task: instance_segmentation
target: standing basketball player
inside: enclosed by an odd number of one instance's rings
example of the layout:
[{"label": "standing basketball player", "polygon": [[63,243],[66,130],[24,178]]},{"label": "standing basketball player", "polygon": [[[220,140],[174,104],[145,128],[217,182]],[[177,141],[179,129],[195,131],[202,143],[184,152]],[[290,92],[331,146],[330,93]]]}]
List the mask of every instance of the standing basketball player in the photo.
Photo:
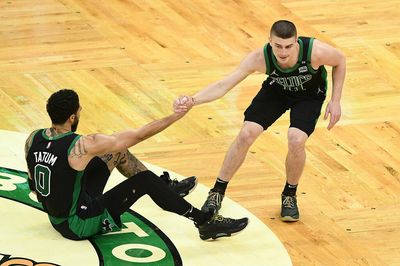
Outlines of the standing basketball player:
[{"label": "standing basketball player", "polygon": [[[204,212],[195,208],[181,197],[178,193],[187,194],[192,182],[188,182],[190,186],[181,187],[177,193],[170,189],[166,182],[145,167],[126,149],[160,132],[182,117],[186,113],[187,109],[180,113],[176,111],[171,115],[159,120],[154,121],[138,129],[132,129],[110,135],[99,134],[85,135],[79,135],[74,133],[78,125],[81,109],[76,91],[65,89],[52,94],[47,103],[47,111],[52,121],[52,127],[38,130],[31,133],[26,142],[25,149],[28,167],[30,189],[36,193],[38,199],[42,204],[54,228],[65,237],[74,240],[85,239],[97,234],[121,229],[121,223],[120,216],[137,200],[144,195],[149,195],[155,203],[163,209],[186,217],[193,220],[199,231],[201,239],[216,238],[223,236],[229,236],[233,233],[243,230],[247,225],[249,219],[245,218],[236,220],[215,215],[211,212]],[[104,189],[113,167],[117,167],[126,176],[131,175],[128,179],[103,194]]]},{"label": "standing basketball player", "polygon": [[[290,110],[290,125],[288,131],[288,152],[285,163],[286,169],[286,182],[281,197],[281,220],[286,221],[297,221],[299,217],[296,194],[297,185],[302,174],[306,159],[305,144],[307,140],[313,132],[326,96],[327,84],[327,74],[324,65],[332,66],[332,94],[325,111],[324,120],[330,115],[329,130],[339,121],[341,114],[340,100],[344,81],[346,68],[345,57],[341,52],[327,44],[313,38],[305,37],[297,37],[297,30],[293,23],[285,20],[281,20],[274,23],[270,32],[269,43],[247,55],[237,68],[225,78],[206,87],[192,97],[196,105],[212,101],[221,97],[252,73],[257,71],[268,75],[261,88],[244,114],[244,123],[238,135],[232,144],[227,153],[214,186],[210,191],[207,199],[202,208],[204,212],[213,209],[216,213],[220,208],[228,183],[244,161],[247,152],[258,136],[277,120],[286,110]],[[188,108],[188,104],[178,104],[177,108]]]}]

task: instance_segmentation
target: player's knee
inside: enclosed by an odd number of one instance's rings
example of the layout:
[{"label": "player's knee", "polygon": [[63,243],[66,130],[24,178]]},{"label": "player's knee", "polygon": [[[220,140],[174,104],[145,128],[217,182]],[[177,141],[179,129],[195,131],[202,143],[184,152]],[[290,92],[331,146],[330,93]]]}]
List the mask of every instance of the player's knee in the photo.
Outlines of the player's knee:
[{"label": "player's knee", "polygon": [[248,146],[252,145],[257,138],[260,134],[259,132],[250,128],[242,128],[237,138],[237,143],[238,141],[239,145]]},{"label": "player's knee", "polygon": [[288,144],[289,150],[294,151],[303,150],[305,146],[305,143],[307,139],[307,134],[299,130],[295,131],[289,131],[288,134]]},{"label": "player's knee", "polygon": [[154,183],[158,182],[158,176],[153,173],[153,172],[149,170],[145,170],[145,171],[140,172],[131,177],[131,178],[135,179],[135,180],[139,186],[144,188],[146,190],[154,185]]}]

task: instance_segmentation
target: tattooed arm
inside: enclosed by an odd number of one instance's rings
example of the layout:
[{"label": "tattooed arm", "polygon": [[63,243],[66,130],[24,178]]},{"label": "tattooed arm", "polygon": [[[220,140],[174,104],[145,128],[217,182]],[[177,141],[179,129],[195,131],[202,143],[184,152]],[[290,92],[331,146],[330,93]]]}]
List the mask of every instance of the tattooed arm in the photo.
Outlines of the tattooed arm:
[{"label": "tattooed arm", "polygon": [[[133,154],[128,151],[130,150],[127,150],[123,153],[121,153],[122,158],[121,159],[120,163],[116,166],[120,173],[126,177],[130,177],[140,172],[147,170],[147,167],[142,164]],[[124,159],[123,161],[122,159],[123,157]],[[125,156],[126,153],[126,158]]]},{"label": "tattooed arm", "polygon": [[28,137],[25,143],[25,148],[24,146],[25,154],[25,158],[27,158],[29,150],[32,144],[33,139],[38,130],[36,130],[32,132]]},{"label": "tattooed arm", "polygon": [[76,142],[73,149],[70,153],[68,159],[71,167],[76,170],[83,170],[92,158],[96,156],[100,156],[105,154],[121,152],[138,143],[160,132],[168,127],[183,116],[186,113],[174,113],[159,120],[156,120],[147,124],[142,127],[137,129],[133,129],[115,133],[112,135],[98,134],[83,136]]},{"label": "tattooed arm", "polygon": [[[28,136],[28,137],[25,143],[25,148],[24,146],[25,152],[25,157],[27,160],[29,150],[32,144],[33,139],[38,130],[34,131]],[[36,194],[33,180],[31,176],[29,171],[27,171],[28,173],[28,182],[30,190],[34,192]]]},{"label": "tattooed arm", "polygon": [[146,166],[131,153],[130,152],[130,151],[126,149],[125,151],[114,153],[110,153],[100,156],[99,156],[101,160],[103,160],[107,165],[110,172],[116,167],[119,171],[120,173],[126,177],[130,177],[140,172],[147,170]]}]

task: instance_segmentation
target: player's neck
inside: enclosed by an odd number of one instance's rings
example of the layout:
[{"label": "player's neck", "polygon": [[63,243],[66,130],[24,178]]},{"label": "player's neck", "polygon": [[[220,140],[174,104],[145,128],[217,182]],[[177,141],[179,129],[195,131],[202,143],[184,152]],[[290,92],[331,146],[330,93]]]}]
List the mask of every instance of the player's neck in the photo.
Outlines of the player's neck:
[{"label": "player's neck", "polygon": [[50,127],[46,133],[50,136],[54,137],[55,136],[64,134],[71,131],[71,128],[67,128],[69,127],[65,125],[52,125],[52,127]]}]

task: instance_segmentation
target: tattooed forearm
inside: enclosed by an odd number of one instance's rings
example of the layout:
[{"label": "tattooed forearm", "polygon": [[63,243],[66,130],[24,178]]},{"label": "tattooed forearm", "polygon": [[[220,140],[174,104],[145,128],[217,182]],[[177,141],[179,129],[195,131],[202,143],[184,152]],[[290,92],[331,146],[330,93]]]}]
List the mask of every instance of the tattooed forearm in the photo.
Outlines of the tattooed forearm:
[{"label": "tattooed forearm", "polygon": [[85,145],[84,139],[82,136],[75,144],[71,154],[71,156],[81,158],[79,157],[83,157],[82,156],[87,154],[87,151]]},{"label": "tattooed forearm", "polygon": [[106,154],[98,157],[105,162],[107,164],[112,160],[113,156],[113,154]]},{"label": "tattooed forearm", "polygon": [[119,171],[120,173],[126,177],[130,177],[140,172],[147,170],[147,168],[133,155],[128,151],[130,150],[124,150],[126,151],[109,154],[105,154],[99,157],[102,161],[106,163],[109,170],[111,171],[116,167]]},{"label": "tattooed forearm", "polygon": [[114,165],[117,166],[121,164],[125,164],[126,162],[126,153],[128,152],[122,152],[124,153],[119,152],[115,154],[115,156]]},{"label": "tattooed forearm", "polygon": [[118,158],[119,158],[119,162],[116,166],[120,173],[126,177],[130,177],[140,172],[147,170],[147,168],[133,155],[128,151],[130,150],[126,150],[126,151],[120,154]]}]

